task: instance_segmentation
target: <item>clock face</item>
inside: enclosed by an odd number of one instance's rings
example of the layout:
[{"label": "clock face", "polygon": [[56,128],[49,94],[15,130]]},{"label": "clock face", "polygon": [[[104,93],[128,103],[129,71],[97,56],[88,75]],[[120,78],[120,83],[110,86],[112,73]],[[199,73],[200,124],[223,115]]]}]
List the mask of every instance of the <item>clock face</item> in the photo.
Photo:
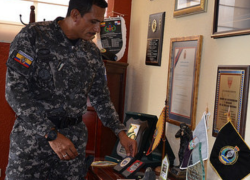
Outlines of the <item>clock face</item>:
[{"label": "clock face", "polygon": [[153,32],[155,32],[157,29],[157,21],[154,19],[152,22],[152,27],[151,25],[152,31]]}]

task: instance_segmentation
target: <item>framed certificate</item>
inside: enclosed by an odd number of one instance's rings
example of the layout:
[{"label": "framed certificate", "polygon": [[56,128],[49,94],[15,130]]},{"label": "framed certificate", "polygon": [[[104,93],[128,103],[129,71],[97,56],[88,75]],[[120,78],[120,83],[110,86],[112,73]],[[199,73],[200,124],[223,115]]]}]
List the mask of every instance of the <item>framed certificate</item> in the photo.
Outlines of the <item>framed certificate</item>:
[{"label": "framed certificate", "polygon": [[168,77],[167,96],[166,100],[169,107],[168,116],[167,122],[180,126],[180,123],[185,123],[193,130],[195,126],[196,115],[196,111],[198,88],[199,76],[201,53],[202,41],[203,37],[200,35],[198,36],[194,36],[178,38],[171,38],[170,51],[169,63],[168,72]]},{"label": "framed certificate", "polygon": [[206,10],[206,0],[175,0],[175,6],[174,13],[174,17],[178,17],[186,15],[194,14],[196,13],[205,12]]},{"label": "framed certificate", "polygon": [[228,112],[229,106],[231,115],[232,123],[241,136],[244,138],[245,132],[246,117],[247,109],[248,96],[249,82],[249,66],[218,66],[217,76],[216,91],[214,115],[213,124],[213,136],[217,136],[217,135],[220,130],[227,122],[227,117],[226,113]]}]

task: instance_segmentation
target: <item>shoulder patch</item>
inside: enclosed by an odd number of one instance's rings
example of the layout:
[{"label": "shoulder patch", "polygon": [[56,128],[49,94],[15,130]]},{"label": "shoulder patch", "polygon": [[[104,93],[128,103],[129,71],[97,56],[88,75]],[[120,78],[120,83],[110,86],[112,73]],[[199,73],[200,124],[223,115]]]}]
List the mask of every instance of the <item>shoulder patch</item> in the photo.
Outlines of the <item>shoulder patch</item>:
[{"label": "shoulder patch", "polygon": [[20,49],[14,58],[15,62],[16,61],[27,68],[29,68],[33,61],[33,58],[22,51]]}]

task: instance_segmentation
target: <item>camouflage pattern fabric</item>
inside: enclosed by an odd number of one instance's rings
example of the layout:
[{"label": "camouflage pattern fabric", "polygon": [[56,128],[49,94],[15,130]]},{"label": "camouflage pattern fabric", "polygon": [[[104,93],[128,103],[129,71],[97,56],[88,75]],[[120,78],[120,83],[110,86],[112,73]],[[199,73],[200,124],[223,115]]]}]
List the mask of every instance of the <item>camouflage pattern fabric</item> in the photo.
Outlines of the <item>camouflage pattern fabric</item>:
[{"label": "camouflage pattern fabric", "polygon": [[85,150],[88,138],[86,126],[82,123],[78,124],[78,126],[72,126],[68,128],[58,130],[60,133],[71,139],[77,150],[79,154],[75,159],[68,161],[60,160],[48,143],[45,138],[39,135],[21,120],[17,119],[15,122],[11,136],[9,158],[9,162],[8,166],[6,170],[6,175],[5,180],[72,180],[84,180],[85,175],[86,172],[84,168]]},{"label": "camouflage pattern fabric", "polygon": [[[79,39],[74,45],[67,39],[57,22],[63,18],[58,18],[54,21],[33,23],[28,25],[20,31],[11,44],[9,57],[7,63],[6,86],[6,100],[15,112],[18,117],[13,128],[11,136],[10,156],[7,170],[7,174],[15,172],[17,179],[21,179],[18,173],[22,174],[24,167],[20,163],[31,163],[26,165],[31,169],[35,167],[37,174],[40,170],[41,166],[49,166],[50,161],[54,159],[59,160],[51,151],[48,147],[48,143],[44,142],[44,136],[54,125],[49,119],[49,117],[70,117],[72,118],[82,116],[87,110],[87,96],[89,98],[104,126],[109,127],[117,135],[121,130],[125,130],[125,126],[120,121],[113,105],[110,100],[110,95],[105,78],[105,68],[99,50],[94,43]],[[86,145],[86,139],[80,136],[87,133],[85,126],[81,124],[81,132],[68,137],[74,142],[73,138],[79,138],[84,149]],[[81,150],[81,159],[78,157],[79,163],[74,162],[74,164],[81,164],[84,159],[84,150]],[[28,162],[31,154],[42,157],[32,158],[32,162]],[[44,155],[45,150],[52,154],[54,157]],[[56,174],[65,173],[65,168],[58,168],[62,172]],[[35,176],[35,171],[30,171],[30,175]],[[37,147],[36,143],[42,143],[41,147]],[[66,166],[70,166],[68,162],[62,162]],[[33,148],[30,153],[28,146]],[[69,134],[72,129],[67,129]],[[22,158],[28,160],[22,162]],[[20,168],[15,167],[20,164]],[[28,179],[28,175],[23,179]],[[69,127],[73,129],[78,127]],[[8,179],[16,179],[5,177]],[[80,147],[76,146],[77,150]]]}]

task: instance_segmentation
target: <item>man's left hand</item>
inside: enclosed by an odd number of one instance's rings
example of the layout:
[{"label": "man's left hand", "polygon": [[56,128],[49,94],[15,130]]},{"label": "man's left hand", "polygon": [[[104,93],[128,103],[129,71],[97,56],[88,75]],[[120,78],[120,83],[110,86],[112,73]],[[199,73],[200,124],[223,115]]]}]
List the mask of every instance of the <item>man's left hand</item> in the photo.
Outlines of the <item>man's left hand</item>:
[{"label": "man's left hand", "polygon": [[130,156],[134,157],[137,153],[137,142],[134,140],[128,137],[124,131],[122,131],[118,134],[120,141],[121,145],[125,148],[127,156]]}]

